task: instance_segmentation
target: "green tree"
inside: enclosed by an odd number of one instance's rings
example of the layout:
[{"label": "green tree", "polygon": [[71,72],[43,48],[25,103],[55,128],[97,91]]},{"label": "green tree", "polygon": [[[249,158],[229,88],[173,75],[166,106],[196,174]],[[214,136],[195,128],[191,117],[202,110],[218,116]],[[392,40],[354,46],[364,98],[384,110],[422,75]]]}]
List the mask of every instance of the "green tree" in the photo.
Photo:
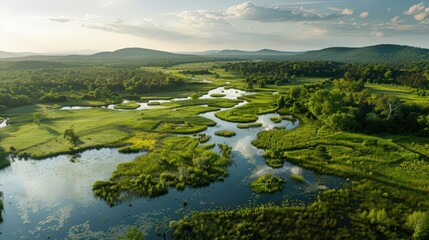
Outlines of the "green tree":
[{"label": "green tree", "polygon": [[192,100],[196,100],[199,99],[199,94],[198,93],[194,93],[190,96]]},{"label": "green tree", "polygon": [[63,137],[69,141],[72,145],[76,146],[79,140],[78,136],[76,135],[74,130],[73,127],[69,127],[71,128],[65,130],[64,133]]},{"label": "green tree", "polygon": [[42,114],[40,112],[36,112],[34,113],[33,114],[33,123],[38,124],[36,125],[40,125],[42,117]]},{"label": "green tree", "polygon": [[247,80],[247,89],[249,90],[253,90],[253,80],[249,80],[248,82]]},{"label": "green tree", "polygon": [[412,238],[415,239],[425,239],[427,238],[424,238],[428,236],[429,228],[429,218],[428,213],[419,211],[416,211],[409,215],[407,219],[406,225],[413,233]]},{"label": "green tree", "polygon": [[309,99],[308,108],[311,113],[318,118],[324,118],[329,116],[335,113],[341,113],[346,105],[344,101],[344,94],[337,92],[332,92],[328,90],[320,90],[312,94]]},{"label": "green tree", "polygon": [[266,84],[267,83],[263,80],[259,80],[261,81],[258,81],[258,87],[261,88],[265,88]]},{"label": "green tree", "polygon": [[401,106],[401,102],[399,98],[395,96],[388,96],[380,95],[375,99],[374,104],[375,110],[382,116],[386,117],[388,120]]},{"label": "green tree", "polygon": [[325,122],[328,126],[334,130],[344,131],[347,130],[353,130],[357,125],[357,121],[356,123],[355,118],[353,115],[344,113],[335,113],[326,118]]}]

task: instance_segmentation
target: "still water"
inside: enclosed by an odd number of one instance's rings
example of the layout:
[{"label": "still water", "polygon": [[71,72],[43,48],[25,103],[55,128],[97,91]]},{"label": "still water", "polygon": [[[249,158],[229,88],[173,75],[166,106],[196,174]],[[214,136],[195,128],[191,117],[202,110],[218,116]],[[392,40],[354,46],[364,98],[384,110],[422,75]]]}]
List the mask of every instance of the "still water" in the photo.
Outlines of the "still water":
[{"label": "still water", "polygon": [[[318,193],[325,189],[340,188],[345,180],[332,176],[318,175],[311,171],[286,162],[282,169],[273,169],[266,165],[262,156],[263,150],[255,148],[250,142],[257,138],[257,133],[277,127],[292,129],[299,126],[299,121],[292,122],[284,120],[280,123],[274,124],[269,118],[280,115],[273,113],[259,116],[258,122],[262,122],[262,127],[246,129],[237,129],[237,124],[224,121],[214,117],[215,112],[209,112],[200,115],[218,122],[216,126],[208,128],[204,133],[211,136],[209,143],[226,143],[232,147],[232,164],[229,168],[230,176],[223,182],[217,182],[203,188],[186,188],[183,192],[171,188],[166,195],[152,199],[146,198],[133,199],[118,206],[110,207],[104,202],[92,196],[91,184],[97,180],[108,179],[119,163],[133,160],[137,156],[146,153],[123,154],[114,149],[107,148],[88,150],[80,154],[70,162],[71,156],[63,155],[43,160],[26,160],[11,158],[11,166],[0,171],[0,189],[4,194],[4,221],[0,226],[0,239],[115,239],[126,232],[132,225],[147,234],[147,239],[163,239],[162,235],[164,231],[168,233],[168,221],[178,219],[196,210],[232,209],[242,206],[253,206],[269,203],[280,204],[285,201],[294,204],[308,203],[315,200]],[[250,182],[256,178],[267,173],[278,175],[287,181],[282,191],[272,194],[258,194],[251,191]],[[211,94],[218,93],[226,94],[225,98],[234,99],[248,93],[234,89],[218,88],[201,97],[209,99]],[[234,131],[238,134],[230,139],[214,135],[215,131],[228,129]],[[304,183],[291,180],[291,174],[301,174],[305,179]],[[72,107],[67,110],[80,110]],[[245,101],[236,106],[245,105]]]}]

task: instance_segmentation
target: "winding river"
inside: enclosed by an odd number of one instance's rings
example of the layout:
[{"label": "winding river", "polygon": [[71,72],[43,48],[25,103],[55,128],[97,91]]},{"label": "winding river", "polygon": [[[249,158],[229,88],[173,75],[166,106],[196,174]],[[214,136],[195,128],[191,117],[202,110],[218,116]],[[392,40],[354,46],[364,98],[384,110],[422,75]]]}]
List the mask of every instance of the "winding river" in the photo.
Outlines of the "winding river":
[{"label": "winding river", "polygon": [[[210,127],[202,133],[212,136],[208,143],[225,143],[233,147],[232,156],[233,163],[229,168],[230,176],[223,182],[217,182],[203,188],[187,188],[182,192],[171,188],[166,195],[152,199],[146,198],[134,199],[112,208],[104,202],[93,197],[90,187],[95,180],[108,179],[118,163],[132,160],[137,156],[146,153],[123,154],[114,149],[105,148],[85,151],[71,161],[71,156],[64,155],[43,160],[24,160],[11,158],[11,166],[0,171],[0,189],[4,194],[5,211],[3,215],[4,221],[0,226],[0,238],[9,239],[99,239],[116,239],[132,225],[148,234],[147,239],[163,239],[162,233],[168,230],[168,222],[173,219],[178,219],[196,210],[232,209],[242,206],[254,206],[266,203],[280,204],[285,201],[294,204],[308,203],[315,200],[319,192],[325,189],[340,188],[345,180],[333,176],[321,175],[286,162],[282,169],[272,169],[266,165],[262,156],[263,151],[251,145],[251,141],[256,138],[258,132],[276,127],[296,128],[300,121],[292,122],[284,120],[280,123],[274,124],[269,117],[278,116],[276,113],[260,115],[257,121],[262,123],[262,127],[246,129],[238,129],[236,123],[226,122],[215,117],[215,112],[207,112],[200,115],[218,122],[216,126]],[[273,173],[287,180],[282,191],[272,194],[256,194],[250,188],[250,182],[257,177],[267,173]],[[211,93],[225,93],[225,98],[236,99],[240,96],[248,93],[234,89],[216,88],[201,98],[210,98]],[[224,129],[233,130],[238,134],[231,138],[217,137],[214,132]],[[304,183],[291,180],[291,174],[301,174],[305,179]],[[143,104],[139,109],[152,108]],[[79,110],[77,106],[66,110]],[[246,104],[245,101],[234,107]]]}]

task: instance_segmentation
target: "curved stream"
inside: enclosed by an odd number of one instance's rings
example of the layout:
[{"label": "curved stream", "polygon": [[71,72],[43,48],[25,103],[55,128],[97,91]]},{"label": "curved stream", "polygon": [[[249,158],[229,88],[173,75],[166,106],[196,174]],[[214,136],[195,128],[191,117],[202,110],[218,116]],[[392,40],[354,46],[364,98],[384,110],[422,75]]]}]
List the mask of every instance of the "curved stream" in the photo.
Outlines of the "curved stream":
[{"label": "curved stream", "polygon": [[[293,204],[308,203],[315,200],[318,193],[324,189],[341,187],[345,180],[332,176],[318,175],[311,171],[286,162],[282,169],[272,169],[266,165],[262,156],[263,151],[250,144],[257,136],[258,132],[276,127],[294,128],[299,125],[298,120],[294,123],[284,120],[276,125],[269,118],[280,115],[275,113],[260,115],[258,120],[263,126],[258,128],[238,129],[236,123],[226,122],[215,117],[215,111],[199,115],[217,121],[217,126],[207,128],[203,133],[211,136],[209,143],[226,143],[232,147],[232,164],[229,168],[230,176],[223,182],[217,182],[203,188],[187,188],[182,192],[170,188],[168,194],[153,199],[145,198],[134,199],[112,208],[104,202],[92,197],[91,184],[96,180],[108,179],[118,163],[130,161],[140,154],[121,154],[115,149],[104,148],[97,150],[89,150],[81,153],[75,162],[70,162],[70,156],[64,155],[43,160],[26,160],[12,159],[11,166],[0,171],[0,189],[4,194],[5,211],[3,215],[4,221],[0,226],[0,238],[9,239],[45,239],[49,237],[53,239],[115,239],[133,225],[148,234],[147,239],[164,239],[160,234],[168,230],[168,221],[174,219],[179,219],[194,210],[232,209],[242,206],[252,206],[268,203],[280,204],[286,200]],[[282,191],[272,194],[258,194],[251,191],[250,183],[254,178],[267,173],[273,173],[287,180]],[[234,89],[218,88],[201,97],[208,98],[214,93],[224,93],[226,98],[235,99],[239,96],[249,93]],[[213,132],[224,129],[233,130],[238,134],[231,138],[217,137]],[[305,183],[294,182],[291,178],[291,174],[301,174],[305,179]],[[246,104],[243,102],[234,107]]]}]

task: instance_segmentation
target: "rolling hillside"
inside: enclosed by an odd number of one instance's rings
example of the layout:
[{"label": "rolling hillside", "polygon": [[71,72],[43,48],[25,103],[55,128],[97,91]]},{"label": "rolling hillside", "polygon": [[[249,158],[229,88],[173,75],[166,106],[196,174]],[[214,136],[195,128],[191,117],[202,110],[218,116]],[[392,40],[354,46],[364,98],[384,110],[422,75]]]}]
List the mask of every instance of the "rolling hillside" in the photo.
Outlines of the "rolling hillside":
[{"label": "rolling hillside", "polygon": [[292,57],[296,60],[306,60],[329,61],[343,62],[364,63],[374,63],[378,62],[383,63],[397,63],[415,61],[429,61],[429,49],[418,48],[414,47],[397,45],[379,45],[360,48],[349,48],[337,47],[314,51],[311,51]]}]

